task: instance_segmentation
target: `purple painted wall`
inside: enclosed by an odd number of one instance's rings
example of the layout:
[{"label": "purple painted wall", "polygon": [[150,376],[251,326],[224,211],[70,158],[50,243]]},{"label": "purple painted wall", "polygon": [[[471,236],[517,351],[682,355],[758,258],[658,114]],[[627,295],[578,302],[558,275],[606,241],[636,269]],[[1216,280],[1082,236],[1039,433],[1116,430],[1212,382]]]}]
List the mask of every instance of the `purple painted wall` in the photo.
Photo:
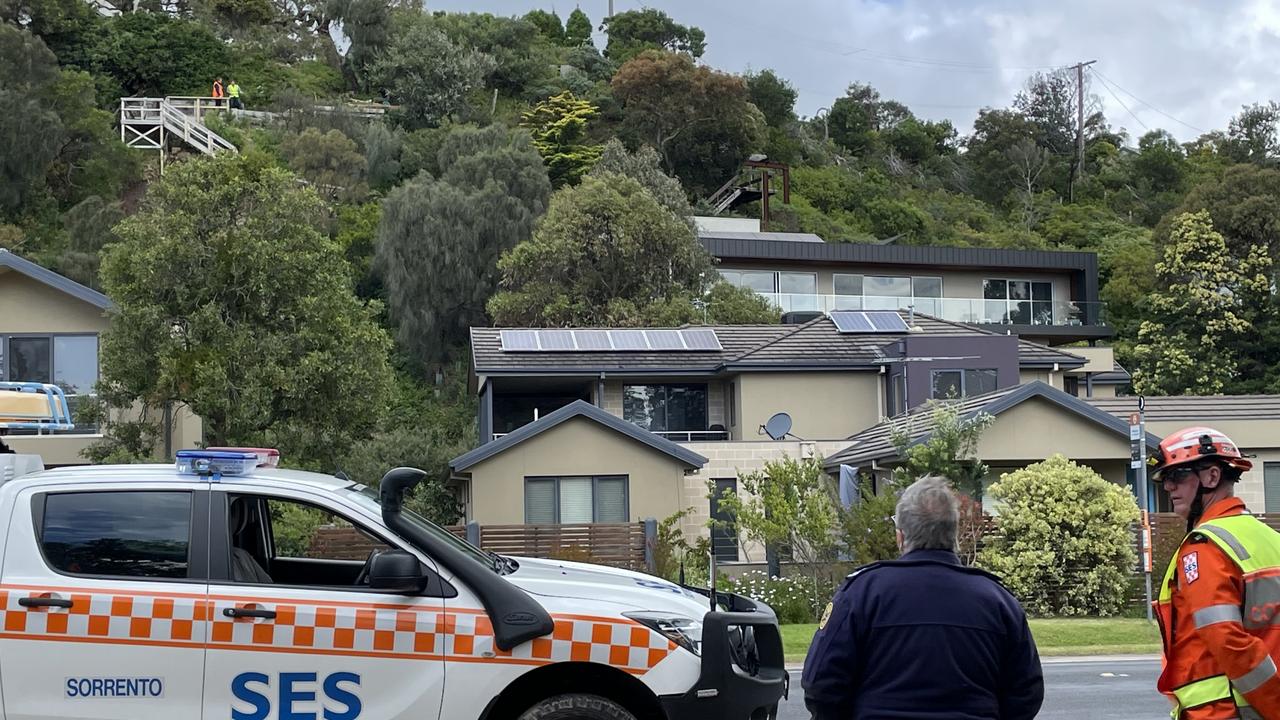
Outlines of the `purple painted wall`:
[{"label": "purple painted wall", "polygon": [[[1016,336],[955,336],[924,335],[907,337],[885,351],[888,355],[914,361],[890,364],[886,374],[888,388],[901,387],[901,381],[896,378],[905,373],[907,409],[930,400],[934,370],[973,369],[995,369],[997,374],[997,389],[1015,386],[1020,382],[1018,355],[1018,340]],[[887,397],[892,398],[894,390],[890,389]]]}]

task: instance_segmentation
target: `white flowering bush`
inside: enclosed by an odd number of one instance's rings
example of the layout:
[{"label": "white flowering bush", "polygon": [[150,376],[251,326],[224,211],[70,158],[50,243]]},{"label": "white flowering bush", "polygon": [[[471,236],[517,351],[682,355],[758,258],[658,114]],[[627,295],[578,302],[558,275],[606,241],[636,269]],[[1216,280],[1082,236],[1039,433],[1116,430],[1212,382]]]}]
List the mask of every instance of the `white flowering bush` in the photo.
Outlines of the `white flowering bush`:
[{"label": "white flowering bush", "polygon": [[810,623],[816,621],[819,607],[824,607],[830,593],[828,587],[815,587],[813,579],[808,577],[770,577],[765,571],[748,571],[737,578],[730,579],[726,588],[731,592],[763,602],[768,605],[777,613],[780,623]]},{"label": "white flowering bush", "polygon": [[1140,518],[1133,495],[1125,487],[1109,482],[1092,470],[1058,455],[1003,476],[988,492],[1002,503],[998,520],[999,535],[981,551],[979,565],[999,576],[1030,613],[1040,615],[1116,615],[1124,609],[1137,560],[1130,526]]}]

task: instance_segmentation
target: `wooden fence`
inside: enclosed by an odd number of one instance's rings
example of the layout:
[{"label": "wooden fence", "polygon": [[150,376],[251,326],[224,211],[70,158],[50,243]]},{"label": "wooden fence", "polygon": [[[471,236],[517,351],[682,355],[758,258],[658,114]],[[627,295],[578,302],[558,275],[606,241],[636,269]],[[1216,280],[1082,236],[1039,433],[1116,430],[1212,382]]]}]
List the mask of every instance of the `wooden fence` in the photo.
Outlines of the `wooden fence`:
[{"label": "wooden fence", "polygon": [[[445,527],[449,532],[485,550],[507,555],[580,561],[644,571],[652,559],[652,522],[547,525],[458,525]],[[371,551],[384,546],[352,527],[321,526],[315,529],[309,543],[309,557],[333,559],[365,559]]]}]

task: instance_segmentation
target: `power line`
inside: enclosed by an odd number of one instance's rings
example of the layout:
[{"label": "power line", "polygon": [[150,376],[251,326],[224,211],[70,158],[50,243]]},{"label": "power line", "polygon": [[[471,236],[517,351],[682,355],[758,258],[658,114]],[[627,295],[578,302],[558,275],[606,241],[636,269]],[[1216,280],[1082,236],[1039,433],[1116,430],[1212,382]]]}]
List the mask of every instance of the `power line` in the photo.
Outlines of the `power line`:
[{"label": "power line", "polygon": [[1094,69],[1093,72],[1101,79],[1111,83],[1115,87],[1149,109],[1165,117],[1186,127],[1201,133],[1205,133],[1206,131],[1176,118],[1145,101],[1117,84]]},{"label": "power line", "polygon": [[903,65],[909,67],[916,67],[960,71],[987,72],[1049,70],[1061,69],[1064,65],[1035,65],[1013,66],[983,64],[964,61],[910,56],[883,52],[863,48],[841,54],[846,57],[864,58]]},{"label": "power line", "polygon": [[1108,92],[1128,113],[1138,124],[1142,126],[1144,130],[1149,130],[1148,126],[1128,107],[1112,89],[1110,85],[1106,82],[1098,72],[1090,67],[1090,72],[1094,75]]}]

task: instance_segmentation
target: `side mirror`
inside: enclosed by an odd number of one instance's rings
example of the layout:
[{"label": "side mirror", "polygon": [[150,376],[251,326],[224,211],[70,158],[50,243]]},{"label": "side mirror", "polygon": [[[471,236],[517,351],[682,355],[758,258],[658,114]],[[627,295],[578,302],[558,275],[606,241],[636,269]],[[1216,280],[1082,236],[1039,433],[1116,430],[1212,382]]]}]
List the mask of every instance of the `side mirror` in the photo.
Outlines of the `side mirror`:
[{"label": "side mirror", "polygon": [[388,550],[374,556],[369,571],[369,585],[371,589],[395,593],[414,594],[422,592],[426,587],[428,579],[417,557],[410,553],[402,550]]}]

